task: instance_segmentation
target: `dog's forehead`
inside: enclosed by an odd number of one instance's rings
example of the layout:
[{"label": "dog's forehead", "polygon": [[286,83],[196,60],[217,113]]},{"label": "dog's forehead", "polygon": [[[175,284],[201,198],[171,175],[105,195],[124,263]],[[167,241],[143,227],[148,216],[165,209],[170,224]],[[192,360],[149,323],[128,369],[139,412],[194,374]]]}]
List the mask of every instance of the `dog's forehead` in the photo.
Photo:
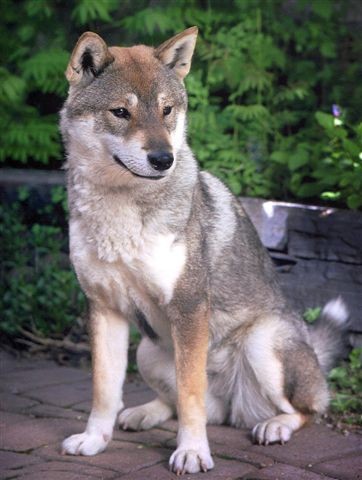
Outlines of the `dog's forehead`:
[{"label": "dog's forehead", "polygon": [[154,98],[156,100],[173,93],[182,88],[178,81],[172,81],[172,75],[167,74],[167,70],[155,56],[153,48],[141,45],[127,48],[117,47],[111,47],[110,50],[115,59],[108,73],[109,79],[113,88],[120,93],[129,95],[132,92],[133,101],[138,100]]},{"label": "dog's forehead", "polygon": [[159,62],[154,55],[154,50],[153,48],[140,45],[141,46],[127,47],[111,47],[109,50],[114,57],[114,61],[112,65],[112,69],[118,72],[121,77],[125,78],[137,88],[137,85],[141,89],[154,82],[157,76],[157,72],[160,68]]}]

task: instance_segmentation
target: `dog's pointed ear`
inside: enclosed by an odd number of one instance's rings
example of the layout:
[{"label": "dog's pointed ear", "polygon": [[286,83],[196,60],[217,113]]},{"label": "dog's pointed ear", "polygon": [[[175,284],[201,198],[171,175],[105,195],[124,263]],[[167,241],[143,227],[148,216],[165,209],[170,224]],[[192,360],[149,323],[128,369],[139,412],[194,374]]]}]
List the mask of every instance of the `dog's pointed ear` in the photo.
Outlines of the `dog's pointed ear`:
[{"label": "dog's pointed ear", "polygon": [[81,83],[85,85],[88,84],[98,75],[111,63],[114,61],[114,57],[110,53],[106,44],[102,38],[93,32],[85,32],[79,39],[73,51],[65,73],[67,79],[71,86],[76,85]]},{"label": "dog's pointed ear", "polygon": [[189,28],[168,40],[159,46],[156,50],[155,54],[158,59],[168,67],[174,71],[181,80],[188,74],[191,66],[191,62],[196,42],[198,32],[198,28],[196,26]]}]

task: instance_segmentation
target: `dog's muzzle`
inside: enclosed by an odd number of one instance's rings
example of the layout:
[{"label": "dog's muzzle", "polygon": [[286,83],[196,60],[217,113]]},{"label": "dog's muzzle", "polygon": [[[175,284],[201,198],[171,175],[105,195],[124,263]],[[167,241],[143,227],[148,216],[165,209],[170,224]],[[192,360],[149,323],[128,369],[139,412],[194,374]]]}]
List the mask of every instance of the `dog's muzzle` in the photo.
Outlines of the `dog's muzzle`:
[{"label": "dog's muzzle", "polygon": [[113,159],[120,165],[125,169],[132,173],[134,175],[138,177],[153,180],[158,180],[164,178],[164,175],[144,175],[135,171],[124,163],[120,158],[118,155],[113,155]]}]

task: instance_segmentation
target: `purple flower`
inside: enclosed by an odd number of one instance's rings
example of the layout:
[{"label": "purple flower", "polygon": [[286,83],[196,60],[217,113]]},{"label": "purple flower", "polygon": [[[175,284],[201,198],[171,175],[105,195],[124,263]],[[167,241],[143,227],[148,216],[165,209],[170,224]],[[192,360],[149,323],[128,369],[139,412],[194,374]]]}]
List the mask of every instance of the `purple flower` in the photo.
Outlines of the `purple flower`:
[{"label": "purple flower", "polygon": [[337,118],[341,116],[341,110],[339,106],[340,105],[334,104],[332,106],[332,110],[333,116]]}]

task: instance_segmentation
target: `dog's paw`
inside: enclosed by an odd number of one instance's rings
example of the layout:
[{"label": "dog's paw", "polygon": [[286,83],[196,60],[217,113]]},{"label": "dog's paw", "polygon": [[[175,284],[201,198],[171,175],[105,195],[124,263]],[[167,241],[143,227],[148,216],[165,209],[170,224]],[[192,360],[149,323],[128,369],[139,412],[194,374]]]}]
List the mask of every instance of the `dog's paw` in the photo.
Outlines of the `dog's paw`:
[{"label": "dog's paw", "polygon": [[91,456],[101,452],[105,449],[110,440],[110,435],[82,432],[84,433],[73,435],[65,439],[62,444],[62,454],[77,455],[82,455]]},{"label": "dog's paw", "polygon": [[146,430],[152,428],[156,423],[152,415],[149,415],[146,408],[144,406],[140,406],[126,409],[119,414],[118,419],[119,427],[124,430],[135,430],[133,431]]},{"label": "dog's paw", "polygon": [[171,456],[169,462],[170,470],[178,475],[190,473],[206,472],[214,467],[214,463],[210,454],[209,450],[199,449],[200,450],[178,448]]},{"label": "dog's paw", "polygon": [[157,399],[153,401],[140,406],[129,408],[121,412],[118,417],[118,422],[121,429],[128,430],[132,430],[137,431],[150,429],[169,419],[172,415],[172,409],[167,405]]},{"label": "dog's paw", "polygon": [[293,430],[288,426],[278,420],[274,418],[263,422],[258,423],[253,429],[252,432],[253,441],[260,445],[266,445],[278,442],[282,444],[288,442],[292,435]]}]

